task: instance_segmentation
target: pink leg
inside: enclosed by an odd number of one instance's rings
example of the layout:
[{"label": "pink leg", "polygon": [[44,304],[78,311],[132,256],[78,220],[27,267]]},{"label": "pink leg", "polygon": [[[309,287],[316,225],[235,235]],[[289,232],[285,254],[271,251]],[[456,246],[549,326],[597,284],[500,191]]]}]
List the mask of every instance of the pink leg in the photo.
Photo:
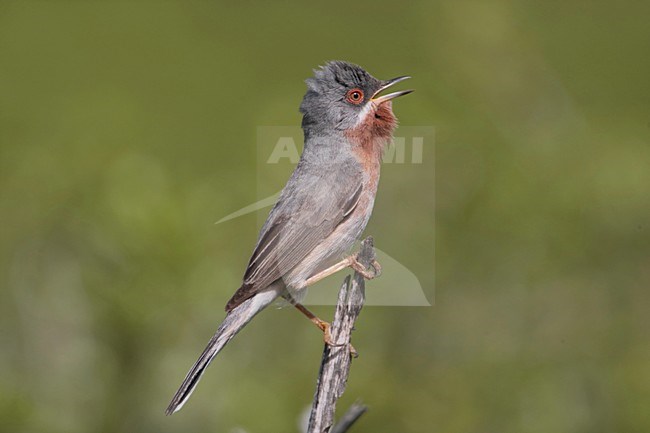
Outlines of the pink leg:
[{"label": "pink leg", "polygon": [[367,279],[372,279],[378,277],[381,273],[382,267],[375,259],[371,264],[375,272],[371,272],[358,262],[356,254],[350,256],[322,271],[312,276],[305,281],[304,286],[305,288],[347,267],[350,267]]}]

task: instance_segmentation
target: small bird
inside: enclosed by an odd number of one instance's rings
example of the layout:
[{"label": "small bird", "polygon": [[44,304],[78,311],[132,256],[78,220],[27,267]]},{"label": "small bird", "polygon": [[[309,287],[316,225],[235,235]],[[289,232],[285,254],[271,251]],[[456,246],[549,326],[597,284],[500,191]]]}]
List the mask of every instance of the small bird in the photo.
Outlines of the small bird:
[{"label": "small bird", "polygon": [[391,140],[398,121],[392,111],[392,100],[414,90],[399,91],[381,96],[382,91],[410,77],[402,76],[389,80],[377,80],[358,65],[342,61],[331,61],[314,71],[314,76],[306,80],[308,89],[300,106],[304,136],[304,148],[300,160],[264,224],[245,272],[242,284],[226,305],[226,317],[199,358],[190,370],[166,410],[168,415],[180,410],[189,398],[208,365],[227,343],[259,312],[280,297],[288,301],[320,328],[327,344],[334,345],[329,331],[330,325],[313,314],[299,302],[308,286],[346,267],[351,267],[367,278],[373,278],[382,271],[377,261],[372,263],[373,271],[363,267],[353,254],[341,260],[361,235],[371,215],[378,186],[381,160],[384,148]]}]

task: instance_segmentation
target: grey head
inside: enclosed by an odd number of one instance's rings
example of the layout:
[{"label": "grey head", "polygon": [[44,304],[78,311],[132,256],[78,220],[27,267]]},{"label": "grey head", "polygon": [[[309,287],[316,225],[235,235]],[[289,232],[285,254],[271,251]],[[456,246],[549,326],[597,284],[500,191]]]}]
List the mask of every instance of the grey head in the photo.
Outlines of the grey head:
[{"label": "grey head", "polygon": [[380,105],[396,97],[410,93],[412,90],[397,92],[377,97],[380,92],[397,83],[411,77],[403,76],[388,80],[378,80],[358,65],[342,61],[330,61],[318,69],[314,70],[314,76],[306,80],[308,89],[300,106],[300,111],[303,115],[302,125],[306,137],[314,135],[326,135],[351,129],[362,122],[364,118]]}]

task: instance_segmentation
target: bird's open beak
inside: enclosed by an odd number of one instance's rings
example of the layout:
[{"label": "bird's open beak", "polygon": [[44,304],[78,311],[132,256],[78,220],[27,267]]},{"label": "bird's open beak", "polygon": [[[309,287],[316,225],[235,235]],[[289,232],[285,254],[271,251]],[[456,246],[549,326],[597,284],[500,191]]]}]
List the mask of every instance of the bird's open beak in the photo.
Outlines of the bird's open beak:
[{"label": "bird's open beak", "polygon": [[371,100],[378,105],[393,99],[410,93],[415,90],[407,90],[390,93],[382,96],[376,96],[381,92],[396,84],[412,77],[408,76],[401,76],[383,82],[382,85],[376,93],[372,96]]}]

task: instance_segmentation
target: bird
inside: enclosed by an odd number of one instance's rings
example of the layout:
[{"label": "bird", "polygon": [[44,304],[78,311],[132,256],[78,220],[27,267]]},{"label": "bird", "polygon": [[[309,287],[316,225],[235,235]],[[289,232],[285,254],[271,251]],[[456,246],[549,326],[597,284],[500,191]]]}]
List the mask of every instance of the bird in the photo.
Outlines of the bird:
[{"label": "bird", "polygon": [[299,161],[262,228],[244,274],[242,284],[226,304],[226,316],[200,356],[188,373],[166,409],[168,416],[181,409],[191,395],[209,364],[228,342],[259,312],[279,298],[290,302],[322,331],[325,344],[334,345],[329,330],[330,325],[316,316],[300,303],[308,286],[346,267],[351,267],[367,278],[373,278],[381,272],[381,266],[374,260],[371,270],[361,265],[354,254],[345,257],[360,237],[370,218],[376,197],[383,151],[390,142],[397,123],[391,101],[414,90],[404,90],[382,95],[383,90],[411,77],[403,76],[387,80],[376,79],[360,66],[346,61],[330,61],[315,70],[313,76],[306,80],[307,88],[300,107],[304,137],[304,147]]}]

